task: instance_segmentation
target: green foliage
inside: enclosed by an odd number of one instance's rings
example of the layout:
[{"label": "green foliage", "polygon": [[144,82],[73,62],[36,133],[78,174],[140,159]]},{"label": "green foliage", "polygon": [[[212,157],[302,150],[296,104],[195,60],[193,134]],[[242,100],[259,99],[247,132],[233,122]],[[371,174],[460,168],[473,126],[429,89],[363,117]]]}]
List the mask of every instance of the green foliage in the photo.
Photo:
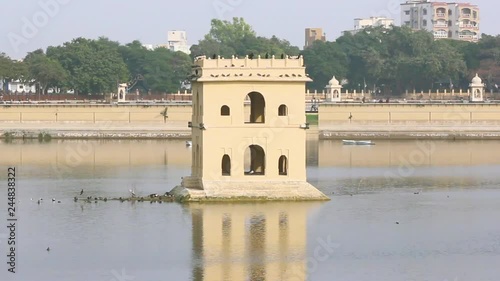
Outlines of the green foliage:
[{"label": "green foliage", "polygon": [[79,93],[85,94],[94,93],[108,93],[116,91],[117,83],[121,81],[127,81],[129,77],[127,66],[124,61],[118,50],[119,44],[115,42],[111,42],[106,38],[100,38],[97,40],[91,40],[82,38],[78,38],[59,47],[49,47],[47,50],[47,56],[58,61],[68,73],[67,87],[75,90]]},{"label": "green foliage", "polygon": [[227,21],[223,21],[216,19],[212,19],[211,24],[211,28],[209,32],[205,37],[206,40],[213,40],[219,43],[227,45],[233,44],[239,41],[241,41],[246,37],[255,37],[256,33],[249,24],[245,22],[243,18],[238,18],[234,17],[232,22]]},{"label": "green foliage", "polygon": [[253,54],[256,56],[260,54],[263,58],[267,53],[268,56],[285,54],[292,55],[298,55],[300,51],[298,47],[292,45],[286,40],[279,39],[275,36],[268,38],[257,36],[250,25],[241,18],[233,18],[232,22],[215,19],[211,21],[211,28],[208,34],[197,45],[193,45],[191,49],[192,57],[203,55],[209,56],[218,55],[225,57],[231,57],[232,55],[243,56]]},{"label": "green foliage", "polygon": [[335,42],[326,42],[318,41],[304,51],[304,56],[307,73],[312,77],[314,81],[309,86],[311,89],[322,90],[332,77],[333,75],[337,77],[346,77],[348,70],[348,60],[346,55],[339,44]]},{"label": "green foliage", "polygon": [[139,75],[144,75],[145,71],[146,58],[149,52],[145,47],[143,47],[140,41],[136,40],[124,46],[119,46],[119,51],[132,77],[135,77]]},{"label": "green foliage", "polygon": [[306,122],[310,124],[311,125],[318,125],[319,121],[318,123],[318,114],[306,114]]},{"label": "green foliage", "polygon": [[[191,70],[192,58],[201,55],[211,56],[215,54],[225,57],[250,55],[266,57],[286,55],[299,55],[301,51],[286,40],[273,36],[269,38],[258,36],[251,26],[241,18],[233,18],[232,21],[212,20],[209,33],[191,48],[191,57],[181,52],[173,52],[164,48],[148,50],[137,40],[123,46],[106,38],[93,39],[77,38],[58,47],[49,47],[46,51],[38,50],[28,54],[23,62],[12,60],[4,54],[0,52],[0,78],[4,81],[18,80],[37,84],[43,93],[50,87],[73,89],[78,93],[87,94],[116,92],[117,82],[139,81],[130,85],[134,89],[159,93],[178,91]],[[406,27],[395,27],[388,29],[379,27],[365,29],[353,35],[347,33],[333,42],[316,41],[313,45],[302,52],[308,73],[314,82],[307,84],[310,90],[323,90],[332,76],[347,83],[343,87],[352,90],[381,90],[384,96],[403,94],[405,90],[426,90],[430,88],[452,84],[463,88],[467,87],[472,76],[478,72],[489,88],[500,83],[500,36],[483,35],[479,43],[474,43],[452,40],[434,40],[432,33],[424,31],[414,31]]]},{"label": "green foliage", "polygon": [[51,141],[52,137],[49,133],[45,132],[41,132],[38,134],[38,138],[39,142],[47,142]]},{"label": "green foliage", "polygon": [[334,75],[341,79],[346,78],[348,83],[345,87],[352,90],[372,90],[381,89],[385,94],[400,95],[406,90],[422,90],[432,88],[436,81],[447,81],[463,79],[467,69],[463,54],[457,48],[445,40],[434,40],[431,33],[423,31],[413,31],[406,27],[394,27],[388,30],[381,27],[376,28],[368,28],[353,35],[345,34],[334,43],[315,42],[312,47],[304,52],[309,72],[314,79],[320,78],[321,84],[311,83],[311,88],[321,90],[321,85],[325,85],[326,76]]},{"label": "green foliage", "polygon": [[6,131],[8,132],[4,132],[3,135],[3,137],[6,143],[7,142],[12,142],[12,141],[14,138],[14,133],[10,132]]},{"label": "green foliage", "polygon": [[47,89],[50,87],[63,87],[65,82],[68,77],[66,71],[58,61],[50,58],[45,55],[41,49],[36,51],[28,54],[24,60],[27,65],[28,71],[28,76],[30,83],[36,84],[41,92],[41,93],[45,94]]},{"label": "green foliage", "polygon": [[184,53],[180,52],[172,52],[165,48],[159,48],[152,51],[148,52],[145,58],[144,65],[144,76],[145,82],[151,91],[163,93],[164,92],[177,92],[180,87],[180,83],[185,80],[190,72],[192,63],[190,57]]}]

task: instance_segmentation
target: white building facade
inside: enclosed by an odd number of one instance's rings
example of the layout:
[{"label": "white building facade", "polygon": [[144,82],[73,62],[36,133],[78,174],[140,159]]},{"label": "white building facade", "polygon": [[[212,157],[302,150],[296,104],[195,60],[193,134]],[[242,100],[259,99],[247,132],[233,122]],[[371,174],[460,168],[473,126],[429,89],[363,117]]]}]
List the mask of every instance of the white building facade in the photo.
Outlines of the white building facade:
[{"label": "white building facade", "polygon": [[11,93],[24,94],[32,94],[36,93],[36,86],[33,84],[25,83],[18,80],[16,80],[8,82],[3,81],[3,79],[0,79],[0,90]]},{"label": "white building facade", "polygon": [[190,54],[190,45],[188,45],[187,36],[186,31],[168,31],[168,48],[172,51],[177,52],[175,51],[180,51],[186,53],[186,54]]},{"label": "white building facade", "polygon": [[371,17],[364,19],[360,18],[356,18],[354,21],[354,28],[355,29],[342,32],[342,36],[346,33],[356,34],[358,32],[368,27],[378,27],[391,28],[394,24],[394,19],[387,18],[383,17]]},{"label": "white building facade", "polygon": [[459,3],[431,2],[428,0],[423,0],[419,1],[411,1],[401,4],[401,25],[410,27],[415,30],[426,30],[433,33],[435,39],[449,39],[476,42],[480,39],[480,14],[478,6],[468,3]]},{"label": "white building facade", "polygon": [[156,45],[150,44],[145,44],[142,46],[149,50],[153,50],[159,48],[166,48],[174,52],[180,51],[189,55],[191,53],[190,49],[191,47],[188,43],[187,39],[187,35],[186,31],[168,31],[167,40],[167,44],[160,44]]}]

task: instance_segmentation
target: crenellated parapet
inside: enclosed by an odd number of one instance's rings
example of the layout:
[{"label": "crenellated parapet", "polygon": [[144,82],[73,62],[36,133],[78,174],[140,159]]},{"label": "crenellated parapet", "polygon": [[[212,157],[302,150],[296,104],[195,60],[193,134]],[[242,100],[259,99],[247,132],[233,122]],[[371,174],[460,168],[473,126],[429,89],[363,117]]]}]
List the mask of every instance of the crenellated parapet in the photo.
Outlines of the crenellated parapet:
[{"label": "crenellated parapet", "polygon": [[191,78],[195,81],[203,82],[216,81],[273,81],[288,81],[307,82],[312,81],[308,76],[305,71],[304,61],[302,56],[285,56],[281,59],[274,56],[267,58],[263,58],[260,56],[252,57],[246,56],[242,58],[235,56],[227,59],[219,56],[214,59],[201,56],[195,59]]}]

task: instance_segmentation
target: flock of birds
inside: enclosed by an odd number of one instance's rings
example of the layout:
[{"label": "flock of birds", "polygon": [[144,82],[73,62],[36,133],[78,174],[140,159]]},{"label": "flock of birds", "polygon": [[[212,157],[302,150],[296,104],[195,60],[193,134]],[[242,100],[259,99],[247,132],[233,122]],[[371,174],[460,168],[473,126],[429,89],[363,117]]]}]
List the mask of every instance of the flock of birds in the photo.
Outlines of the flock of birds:
[{"label": "flock of birds", "polygon": [[[294,56],[287,55],[283,54],[280,55],[281,59],[286,59],[284,58],[291,59],[300,59],[302,56],[302,54],[301,54]],[[251,53],[247,55],[246,54],[245,58],[252,59],[256,58],[254,53]],[[195,61],[208,58],[205,56],[207,55],[203,55],[195,57]],[[211,57],[211,59],[224,59],[223,57],[216,55],[218,54],[213,54]],[[268,53],[266,53],[264,57],[266,58],[264,59],[274,58],[275,56]],[[239,58],[238,56],[232,56],[232,58],[236,59],[240,59]],[[260,58],[260,55],[258,55],[258,58]]]},{"label": "flock of birds", "polygon": [[[166,192],[164,195],[160,195],[156,193],[151,194],[147,196],[147,198],[151,199],[159,198],[158,203],[162,203],[161,199],[164,198],[170,198],[170,199],[174,197],[170,192]],[[84,202],[91,203],[93,200],[96,204],[98,201],[102,201],[107,202],[109,198],[105,197],[95,197],[89,196],[84,199]],[[134,189],[129,189],[129,193],[131,198],[137,199],[138,202],[142,202],[145,201],[145,197],[137,197],[136,193]],[[120,197],[116,200],[118,200],[122,203],[128,199],[122,198],[124,197]],[[84,191],[83,188],[80,192],[80,196],[84,195]],[[74,200],[76,203],[79,199],[75,195]],[[149,202],[153,203],[152,199],[151,201]]]},{"label": "flock of birds", "polygon": [[[39,206],[42,202],[43,204],[43,198],[39,198],[37,201],[37,203]],[[59,200],[54,199],[56,198],[52,198],[52,202],[54,203],[58,202],[56,203],[61,203],[61,201]],[[34,201],[33,198],[30,198],[30,201]]]},{"label": "flock of birds", "polygon": [[[109,199],[105,197],[96,197],[92,198],[92,196],[88,196],[84,201],[90,203],[93,199],[96,203],[100,200],[105,202]],[[149,195],[148,197],[151,198],[161,198],[159,197],[173,198],[173,194],[169,192],[167,192],[162,196],[161,196],[155,193]],[[130,196],[133,198],[137,198],[137,196],[135,190],[131,189],[129,189]],[[52,198],[52,202],[55,203],[61,203],[61,201],[54,198]],[[43,198],[39,198],[37,202],[39,205],[43,202]],[[78,193],[81,197],[84,193],[84,189],[83,189]],[[136,201],[140,202],[144,201],[143,197],[141,197]],[[74,197],[74,202],[76,202],[79,200],[77,196]],[[119,200],[123,202],[126,200],[121,197],[117,200]],[[48,246],[46,250],[48,253],[51,249]],[[162,203],[161,199],[157,202]],[[33,201],[33,198],[31,198],[31,201]],[[149,202],[153,203],[153,200]]]},{"label": "flock of birds", "polygon": [[[300,77],[304,77],[300,74],[283,74],[278,76],[281,78]],[[297,56],[288,56],[290,55],[281,54],[281,59],[289,58],[290,59],[299,59],[303,56],[301,54]],[[219,76],[224,77],[231,77],[231,74],[211,74],[210,76],[213,78],[218,78]],[[249,59],[253,60],[255,56],[252,52],[248,55],[244,57]],[[271,77],[271,75],[269,74],[265,74],[257,73],[256,75],[260,77]],[[194,79],[194,78],[198,77],[198,70],[195,70],[196,74],[194,74],[188,77],[190,79]],[[195,61],[203,59],[206,59],[206,55],[202,55],[195,58]],[[224,58],[217,55],[215,53],[212,57],[212,59],[222,59]],[[242,73],[238,74],[234,74],[234,77],[242,77],[245,75]],[[264,58],[269,59],[271,56],[267,52]],[[239,59],[238,56],[232,56],[233,59]],[[254,73],[250,73],[247,77],[252,77]],[[236,67],[236,65],[231,63],[231,67]],[[245,67],[245,65],[241,65],[241,67]],[[228,65],[224,66],[228,68]],[[274,55],[271,57],[274,58]],[[260,54],[258,57],[260,58]],[[307,73],[306,76],[308,76]]]},{"label": "flock of birds", "polygon": [[[152,199],[157,198],[161,199],[162,197],[167,198],[172,198],[174,197],[172,193],[168,192],[167,191],[164,195],[160,195],[156,193],[151,194],[147,196],[148,198]],[[102,201],[107,202],[109,198],[105,197],[95,197],[89,196],[84,199],[85,202],[89,203],[94,200],[96,204],[98,201]],[[144,201],[144,197],[137,197],[135,190],[131,189],[129,189],[129,191],[131,198],[138,198],[137,202],[141,202]],[[43,202],[44,198],[40,198],[36,201],[39,206]],[[61,201],[54,198],[50,199],[54,203],[61,203]],[[76,195],[72,201],[76,202],[80,200]],[[85,193],[83,188],[79,193],[80,197],[81,196]],[[127,200],[121,197],[117,199],[122,202],[126,201]],[[34,198],[30,198],[31,201],[34,201]]]},{"label": "flock of birds", "polygon": [[[300,74],[282,74],[278,76],[281,78],[300,77],[304,77]],[[271,74],[263,74],[257,73],[256,75],[260,77],[271,77]],[[234,77],[243,77],[244,75],[243,73],[237,74],[235,72]],[[231,77],[231,74],[221,74],[220,76],[223,77]],[[213,78],[218,78],[219,74],[216,75],[214,74],[209,75]],[[248,77],[252,77],[253,76],[253,72],[248,75]],[[234,67],[234,65],[231,66]],[[306,76],[308,76],[307,74]]]}]

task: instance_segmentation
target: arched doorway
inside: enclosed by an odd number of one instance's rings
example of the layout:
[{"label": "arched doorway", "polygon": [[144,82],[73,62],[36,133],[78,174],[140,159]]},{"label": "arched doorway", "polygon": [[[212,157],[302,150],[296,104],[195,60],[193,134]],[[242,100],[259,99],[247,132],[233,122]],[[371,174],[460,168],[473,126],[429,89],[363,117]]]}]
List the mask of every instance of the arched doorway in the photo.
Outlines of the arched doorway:
[{"label": "arched doorway", "polygon": [[245,171],[245,175],[265,175],[265,154],[264,150],[261,146],[257,145],[251,145],[246,149],[244,157]]},{"label": "arched doorway", "polygon": [[222,158],[221,168],[222,172],[222,176],[230,176],[231,174],[231,161],[229,155],[225,154]]},{"label": "arched doorway", "polygon": [[282,155],[279,159],[278,163],[278,167],[279,175],[287,175],[288,173],[288,161],[286,156]]},{"label": "arched doorway", "polygon": [[246,100],[250,100],[250,112],[249,117],[246,118],[245,123],[265,123],[265,100],[263,96],[263,95],[257,92],[252,92],[247,95]]}]

